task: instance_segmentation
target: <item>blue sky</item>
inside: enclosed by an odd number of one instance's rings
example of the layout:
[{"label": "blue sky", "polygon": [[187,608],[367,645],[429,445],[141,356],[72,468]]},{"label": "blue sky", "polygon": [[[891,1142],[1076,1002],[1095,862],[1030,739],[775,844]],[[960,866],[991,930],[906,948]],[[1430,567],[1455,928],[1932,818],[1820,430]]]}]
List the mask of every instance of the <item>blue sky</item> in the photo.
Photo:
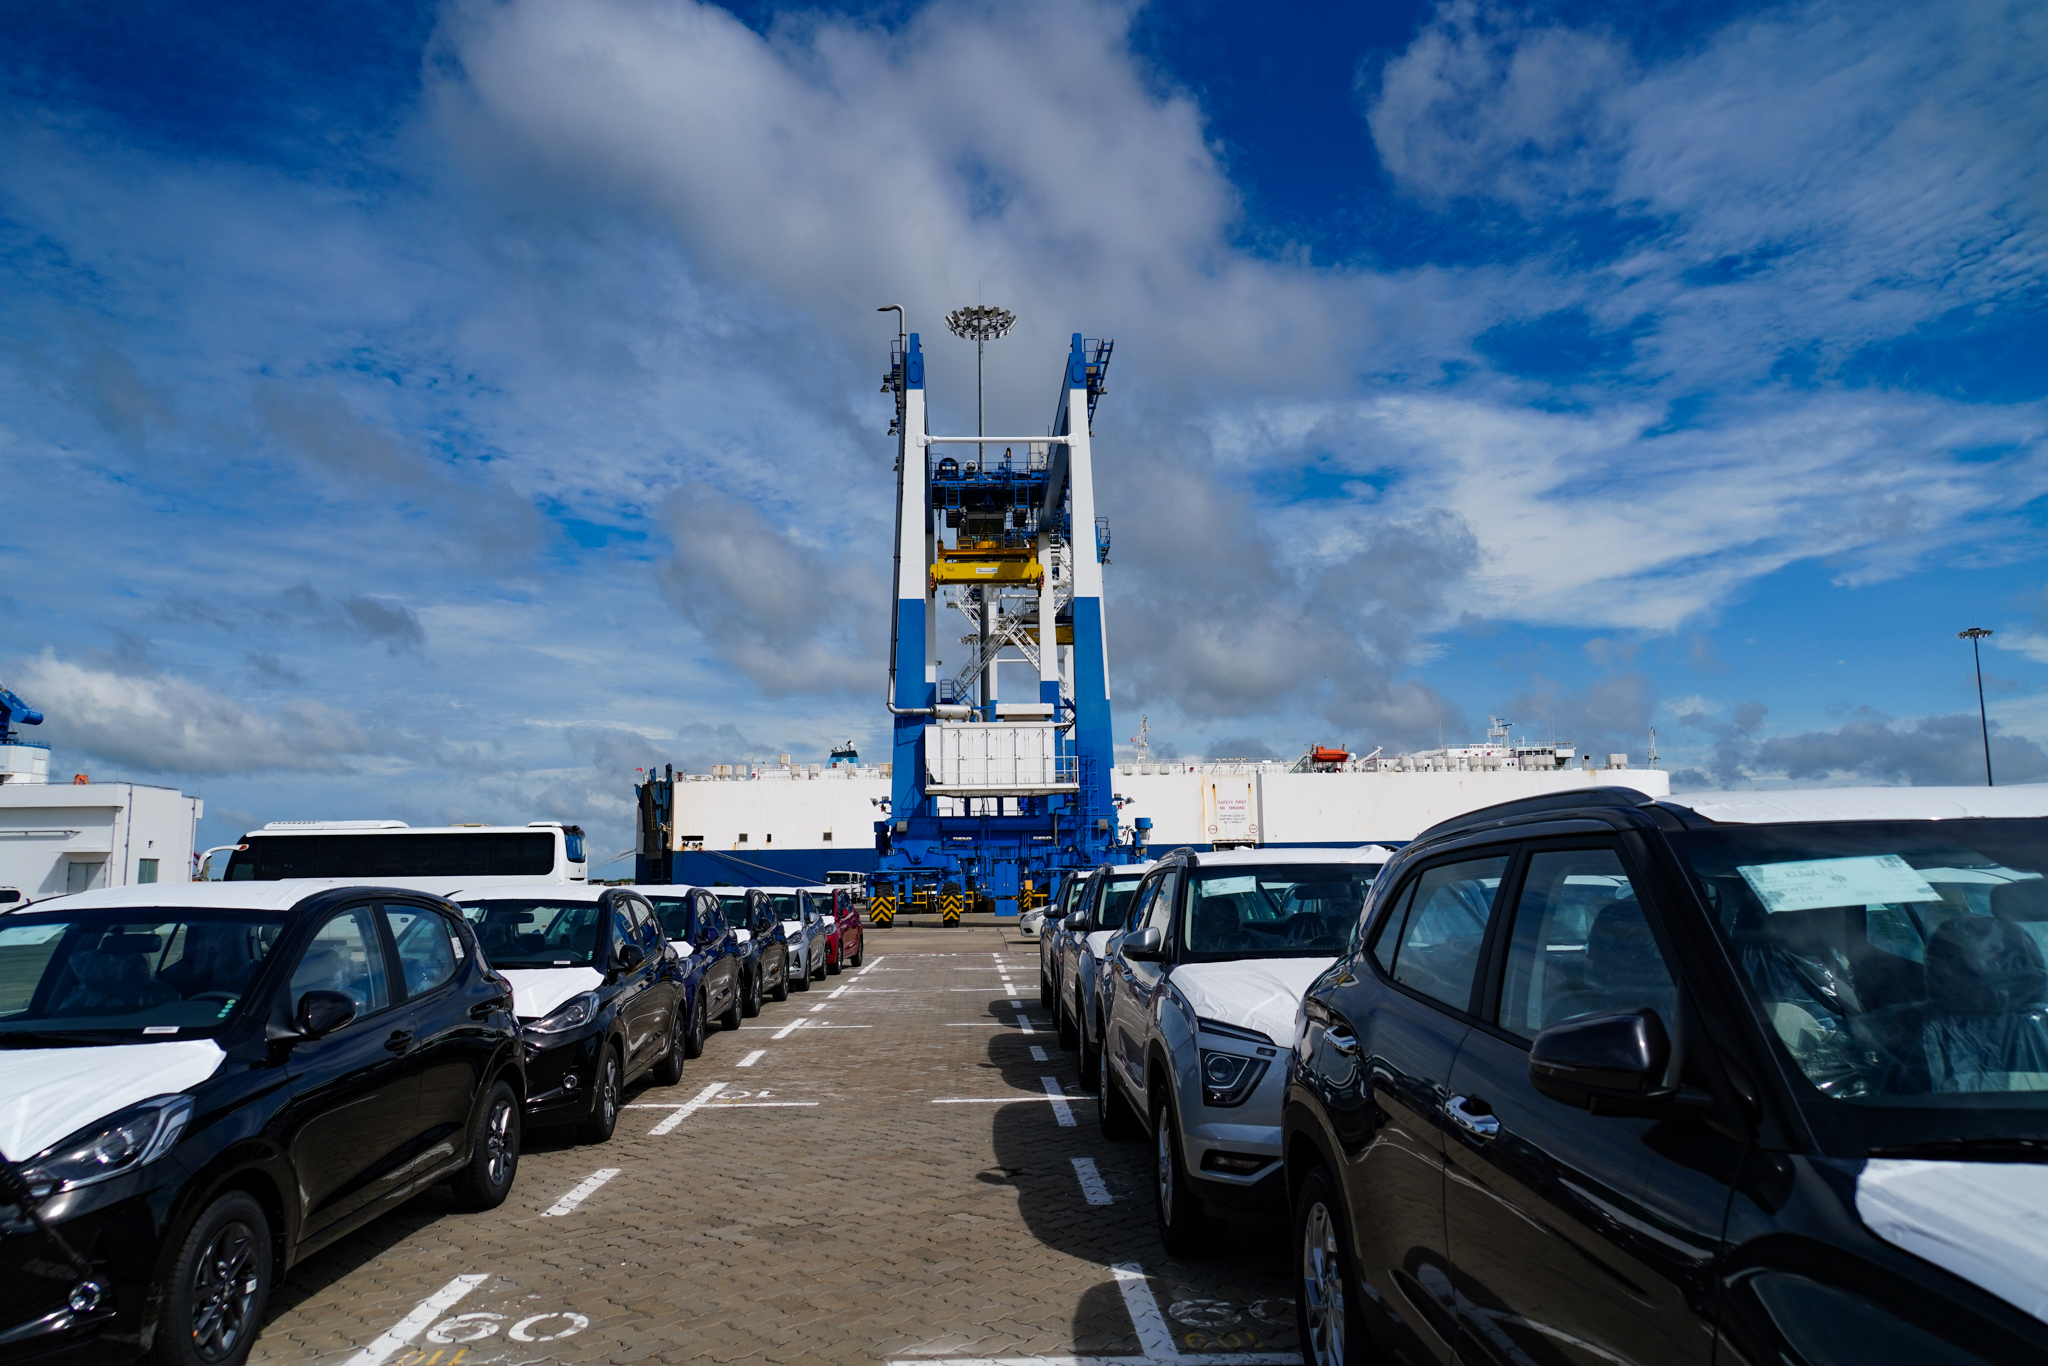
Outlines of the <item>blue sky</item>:
[{"label": "blue sky", "polygon": [[1994,627],[1985,674],[2002,777],[2048,777],[2048,13],[2032,4],[1304,4],[1274,12],[1226,3],[794,6],[638,0],[11,8],[0,66],[0,621],[0,676],[47,710],[59,769],[175,783],[208,796],[212,839],[270,818],[579,819],[624,849],[636,766],[705,763],[879,738],[890,492],[883,303],[902,302],[929,341],[936,426],[972,423],[972,354],[938,326],[944,309],[982,297],[1023,320],[989,355],[991,424],[1041,428],[1069,332],[1117,338],[1111,392],[1099,416],[1100,500],[1116,527],[1109,605],[1120,734],[1148,715],[1156,754],[1294,753],[1310,741],[1399,748],[1478,736],[1488,716],[1640,761],[1651,726],[1681,785],[1970,781],[1979,765],[1966,625]]}]

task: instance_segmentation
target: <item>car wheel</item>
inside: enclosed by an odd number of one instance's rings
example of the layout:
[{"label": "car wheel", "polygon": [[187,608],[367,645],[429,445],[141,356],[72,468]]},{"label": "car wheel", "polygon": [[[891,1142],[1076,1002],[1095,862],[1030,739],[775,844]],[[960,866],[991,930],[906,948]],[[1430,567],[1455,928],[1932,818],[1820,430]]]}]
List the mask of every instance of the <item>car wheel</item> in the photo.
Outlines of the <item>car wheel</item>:
[{"label": "car wheel", "polygon": [[616,1127],[623,1088],[623,1071],[617,1050],[606,1045],[601,1058],[592,1099],[592,1113],[578,1128],[578,1136],[584,1143],[601,1143],[610,1139]]},{"label": "car wheel", "polygon": [[1079,1036],[1079,1070],[1082,1084],[1092,1089],[1096,1088],[1101,1065],[1101,1051],[1091,1038],[1085,1022],[1081,1022],[1077,1025]]},{"label": "car wheel", "polygon": [[705,1001],[700,983],[700,990],[690,1012],[684,1035],[684,1057],[693,1059],[702,1056],[707,1032],[707,1022]]},{"label": "car wheel", "polygon": [[1039,992],[1039,1001],[1042,1008],[1051,1008],[1054,1003],[1054,995],[1051,981],[1045,974],[1041,972]]},{"label": "car wheel", "polygon": [[522,1118],[518,1097],[510,1084],[500,1080],[488,1091],[473,1128],[470,1161],[451,1184],[457,1203],[464,1209],[481,1212],[501,1205],[512,1188],[519,1158],[522,1134]]},{"label": "car wheel", "polygon": [[1073,1017],[1065,1008],[1065,1003],[1061,999],[1056,1010],[1057,1036],[1060,1047],[1066,1051],[1073,1051],[1080,1046],[1079,1032]]},{"label": "car wheel", "polygon": [[1360,1366],[1374,1359],[1366,1334],[1343,1207],[1328,1169],[1320,1164],[1310,1172],[1298,1191],[1291,1220],[1300,1281],[1296,1298],[1298,1334],[1306,1366]]},{"label": "car wheel", "polygon": [[1104,1137],[1113,1140],[1121,1140],[1136,1136],[1137,1122],[1114,1077],[1114,1070],[1104,1055],[1098,1066],[1096,1086],[1096,1106],[1100,1131]]},{"label": "car wheel", "polygon": [[1183,1163],[1181,1136],[1171,1100],[1162,1092],[1155,1102],[1152,1118],[1154,1131],[1156,1215],[1162,1242],[1168,1252],[1181,1257],[1210,1250],[1213,1234],[1211,1223],[1197,1196],[1189,1187]]},{"label": "car wheel", "polygon": [[[792,987],[790,964],[787,954],[785,954],[777,986],[768,998],[778,1002],[787,1001]],[[803,989],[808,990],[807,978]]]},{"label": "car wheel", "polygon": [[246,1192],[232,1190],[210,1204],[193,1225],[170,1268],[163,1296],[164,1314],[158,1330],[159,1360],[167,1366],[239,1366],[247,1357],[265,1314],[273,1269],[269,1224],[261,1205]]},{"label": "car wheel", "polygon": [[761,969],[757,967],[747,975],[747,984],[740,988],[740,1013],[750,1020],[761,1013]]},{"label": "car wheel", "polygon": [[720,1018],[721,1028],[728,1030],[740,1029],[743,1016],[743,1007],[746,994],[746,981],[744,973],[739,982],[735,984],[732,1003]]},{"label": "car wheel", "polygon": [[681,1010],[672,1013],[667,1049],[651,1070],[650,1079],[654,1085],[664,1087],[676,1085],[682,1078],[685,1061],[687,1057],[685,1036],[686,1030]]},{"label": "car wheel", "polygon": [[787,990],[791,988],[800,992],[809,992],[811,985],[811,975],[806,964],[803,970],[798,972],[792,977],[786,968],[785,973],[785,996]]},{"label": "car wheel", "polygon": [[862,966],[864,955],[864,946],[862,950],[856,952],[850,959],[851,966],[858,968]]}]

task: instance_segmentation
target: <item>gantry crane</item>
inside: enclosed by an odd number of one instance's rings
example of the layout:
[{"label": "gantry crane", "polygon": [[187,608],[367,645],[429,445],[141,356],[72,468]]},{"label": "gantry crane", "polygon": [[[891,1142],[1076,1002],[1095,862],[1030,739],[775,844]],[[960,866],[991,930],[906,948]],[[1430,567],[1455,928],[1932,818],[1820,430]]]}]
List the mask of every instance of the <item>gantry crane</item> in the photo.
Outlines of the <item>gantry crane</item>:
[{"label": "gantry crane", "polygon": [[[1095,512],[1090,427],[1114,344],[1073,334],[1053,423],[1042,437],[941,436],[928,433],[923,356],[919,335],[900,330],[884,389],[895,394],[898,445],[895,581],[887,705],[893,720],[892,788],[887,817],[875,823],[879,867],[870,884],[871,907],[878,921],[920,902],[954,917],[961,907],[985,899],[1010,912],[1044,900],[1061,871],[1094,866],[1118,846],[1118,820],[1112,792],[1113,750],[1102,592],[1109,524]],[[967,623],[968,660],[951,677],[940,678],[941,612],[958,612]],[[1025,699],[1005,699],[997,683],[1004,660],[1036,668],[1037,690]]]}]

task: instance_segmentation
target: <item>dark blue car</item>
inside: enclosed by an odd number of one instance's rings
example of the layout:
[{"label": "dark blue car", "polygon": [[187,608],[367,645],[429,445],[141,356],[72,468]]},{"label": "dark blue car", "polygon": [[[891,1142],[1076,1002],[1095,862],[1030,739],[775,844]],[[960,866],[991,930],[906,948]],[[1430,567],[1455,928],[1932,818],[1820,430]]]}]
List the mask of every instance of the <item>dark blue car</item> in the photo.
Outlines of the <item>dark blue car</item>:
[{"label": "dark blue car", "polygon": [[700,1057],[711,1020],[730,1030],[739,1027],[744,993],[743,955],[716,896],[707,889],[682,886],[643,886],[635,888],[652,903],[674,954],[672,959],[686,991],[684,1047],[687,1057]]},{"label": "dark blue car", "polygon": [[750,1018],[759,1015],[764,999],[786,1001],[789,992],[787,939],[772,901],[758,889],[713,889],[718,905],[733,935],[741,961],[741,1015]]}]

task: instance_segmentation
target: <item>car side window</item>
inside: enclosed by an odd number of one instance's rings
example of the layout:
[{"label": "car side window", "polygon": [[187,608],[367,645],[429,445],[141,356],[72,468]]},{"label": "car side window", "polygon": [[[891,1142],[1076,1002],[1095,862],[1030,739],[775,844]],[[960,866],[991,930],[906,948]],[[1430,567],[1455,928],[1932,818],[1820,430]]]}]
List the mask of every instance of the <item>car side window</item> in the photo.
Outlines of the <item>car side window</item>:
[{"label": "car side window", "polygon": [[1614,849],[1539,850],[1531,856],[1516,905],[1506,962],[1498,1024],[1527,1040],[1555,1023],[1580,1016],[1654,1008],[1668,1027],[1675,1023],[1676,983],[1651,931],[1637,889]]},{"label": "car side window", "polygon": [[608,920],[607,941],[608,952],[613,961],[617,960],[623,947],[634,940],[634,927],[625,907],[627,898],[618,898],[613,903]]},{"label": "car side window", "polygon": [[1140,924],[1144,928],[1158,928],[1164,940],[1171,941],[1172,920],[1181,879],[1180,871],[1177,867],[1166,871],[1158,880],[1155,892]]},{"label": "car side window", "polygon": [[1398,893],[1393,908],[1384,918],[1380,929],[1373,943],[1372,953],[1382,970],[1391,975],[1396,951],[1401,939],[1401,932],[1419,880],[1411,878]]},{"label": "car side window", "polygon": [[369,1015],[392,1004],[384,951],[373,919],[374,907],[363,905],[339,911],[322,924],[293,972],[290,997],[294,1011],[304,994],[317,990],[342,992],[355,1001],[358,1017]]},{"label": "car side window", "polygon": [[704,898],[698,902],[695,924],[698,945],[705,945],[722,940],[725,934],[724,918],[717,906],[715,898]]},{"label": "car side window", "polygon": [[1126,931],[1133,931],[1145,924],[1153,902],[1159,893],[1161,878],[1153,877],[1143,882],[1136,890],[1130,901],[1127,914],[1120,928]]},{"label": "car side window", "polygon": [[638,943],[647,954],[652,955],[659,951],[661,944],[661,936],[658,921],[647,904],[636,897],[622,898],[633,923],[634,942]]},{"label": "car side window", "polygon": [[442,916],[425,908],[393,904],[383,906],[383,913],[397,951],[404,989],[407,997],[417,997],[432,992],[452,980],[459,965],[460,942],[459,931]]},{"label": "car side window", "polygon": [[1422,871],[1409,895],[1390,972],[1395,981],[1458,1010],[1467,1011],[1493,906],[1508,860],[1506,854],[1437,865]]}]

